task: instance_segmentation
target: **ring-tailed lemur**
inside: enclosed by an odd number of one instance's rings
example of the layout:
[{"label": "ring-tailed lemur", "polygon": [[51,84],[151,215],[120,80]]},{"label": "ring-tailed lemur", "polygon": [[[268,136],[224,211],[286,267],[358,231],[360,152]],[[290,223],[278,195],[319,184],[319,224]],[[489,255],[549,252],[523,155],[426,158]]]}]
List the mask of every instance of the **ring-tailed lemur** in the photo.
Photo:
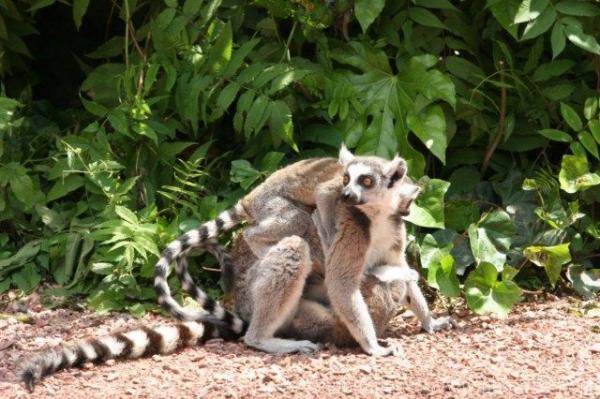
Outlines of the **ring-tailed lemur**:
[{"label": "ring-tailed lemur", "polygon": [[[376,332],[361,290],[361,283],[365,274],[372,273],[384,281],[397,279],[410,280],[410,269],[405,259],[406,230],[402,217],[407,214],[409,205],[418,195],[419,187],[403,180],[406,173],[406,163],[398,158],[388,162],[372,157],[369,163],[342,148],[340,159],[344,167],[344,175],[341,185],[330,184],[328,189],[319,191],[317,211],[314,216],[316,225],[320,227],[319,231],[326,255],[325,268],[325,286],[333,309],[366,353],[376,356],[399,354],[399,348],[393,346],[385,347],[379,345]],[[421,321],[423,329],[429,332],[452,326],[450,317],[435,319],[431,316],[426,302],[416,281],[406,281],[400,285],[404,291],[399,294],[401,303],[411,309]],[[401,182],[395,182],[390,179],[391,170],[403,170]],[[336,211],[323,213],[324,208]]]},{"label": "ring-tailed lemur", "polygon": [[198,321],[211,317],[231,326],[234,332],[240,333],[245,328],[243,322],[211,299],[193,283],[184,264],[178,267],[183,289],[190,293],[205,311],[200,312],[187,310],[180,306],[172,296],[167,281],[169,265],[174,261],[185,258],[187,252],[201,246],[205,243],[216,238],[222,233],[230,230],[243,220],[250,224],[243,233],[253,252],[258,258],[262,257],[268,249],[282,238],[293,235],[303,236],[307,227],[312,224],[311,213],[315,206],[315,192],[318,185],[341,173],[341,165],[333,158],[317,158],[297,162],[274,173],[244,197],[232,208],[223,212],[214,220],[205,223],[197,229],[188,232],[169,244],[156,265],[154,285],[161,306],[179,320]]},{"label": "ring-tailed lemur", "polygon": [[[350,153],[343,144],[338,159],[333,166],[330,159],[312,160],[308,164],[321,165],[322,170],[305,175],[307,165],[294,164],[277,172],[243,199],[244,209],[253,208],[253,215],[263,215],[267,220],[253,219],[258,223],[244,231],[244,238],[258,259],[262,261],[264,252],[273,249],[277,252],[279,240],[293,236],[302,237],[307,228],[312,225],[311,213],[315,206],[324,214],[329,214],[334,211],[332,202],[323,200],[317,203],[317,198],[340,194],[330,190],[342,180],[342,170],[344,159]],[[245,339],[247,344],[258,349],[270,352],[286,352],[316,350],[317,346],[302,342],[274,340],[273,335],[275,331],[270,328],[271,321],[264,312],[253,312],[248,325],[242,319],[224,309],[217,303],[213,301],[199,288],[195,284],[187,271],[186,252],[198,242],[203,242],[203,238],[210,234],[206,233],[211,225],[226,225],[217,218],[217,222],[209,222],[199,229],[186,234],[171,244],[157,265],[155,284],[161,304],[180,319],[209,320],[229,325],[234,332],[240,333],[247,328]],[[406,162],[398,157],[391,161],[371,156],[356,156],[351,166],[352,170],[361,171],[371,170],[376,167],[380,177],[387,186],[393,186],[404,177],[406,170]],[[177,264],[176,269],[184,290],[206,310],[193,314],[183,311],[171,296],[166,280],[166,272],[169,261],[174,259]],[[269,306],[267,310],[283,317],[289,316],[288,303],[296,304],[299,298],[298,293],[293,301],[287,298]],[[361,201],[367,203],[371,201],[378,202],[379,198],[365,193]],[[290,279],[284,279],[281,284],[287,284],[292,292],[294,287]],[[306,275],[299,275],[299,284],[303,288]],[[269,265],[275,253],[266,258]],[[282,248],[288,248],[291,244],[286,241]],[[277,183],[282,184],[281,188],[272,188]],[[279,320],[273,320],[273,324],[279,324]],[[257,237],[262,237],[256,244]],[[267,243],[273,246],[268,248]]]}]

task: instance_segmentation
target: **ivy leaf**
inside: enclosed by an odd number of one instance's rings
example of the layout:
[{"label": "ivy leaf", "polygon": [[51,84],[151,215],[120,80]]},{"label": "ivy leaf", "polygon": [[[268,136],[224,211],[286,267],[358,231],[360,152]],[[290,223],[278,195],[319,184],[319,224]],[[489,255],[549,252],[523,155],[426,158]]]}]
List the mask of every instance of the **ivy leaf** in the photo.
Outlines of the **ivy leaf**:
[{"label": "ivy leaf", "polygon": [[409,128],[438,159],[445,164],[445,152],[447,147],[446,124],[445,116],[442,108],[438,105],[433,105],[426,108],[417,114],[411,112],[407,116],[406,122]]},{"label": "ivy leaf", "polygon": [[419,247],[419,252],[421,263],[421,267],[426,269],[430,267],[433,263],[439,262],[442,258],[449,254],[453,247],[452,241],[446,242],[441,242],[436,239],[432,234],[427,234],[423,239]]},{"label": "ivy leaf", "polygon": [[575,155],[565,155],[562,159],[559,175],[560,188],[564,191],[571,194],[579,191],[583,191],[593,186],[600,184],[600,176],[595,173],[589,173],[588,162],[585,156]]},{"label": "ivy leaf", "polygon": [[501,210],[497,210],[490,213],[485,214],[480,221],[469,226],[468,232],[472,253],[478,263],[486,262],[494,265],[501,272],[506,261],[506,253],[510,246],[512,238],[516,231],[515,227],[507,213]]},{"label": "ivy leaf", "polygon": [[572,284],[574,289],[587,300],[592,299],[595,293],[600,292],[600,269],[587,269],[580,265],[570,265],[567,270],[567,277]]},{"label": "ivy leaf", "polygon": [[492,313],[501,316],[506,316],[510,311],[514,304],[521,300],[521,289],[512,281],[508,280],[498,281],[498,273],[497,268],[493,264],[486,262],[482,262],[476,269],[469,274],[464,286],[466,299],[470,309],[479,314],[483,314]]},{"label": "ivy leaf", "polygon": [[577,113],[572,107],[565,103],[561,101],[560,106],[561,115],[572,129],[576,131],[580,131],[583,127],[581,119]]},{"label": "ivy leaf", "polygon": [[454,258],[449,254],[439,259],[434,262],[430,263],[428,270],[428,281],[429,285],[440,290],[442,294],[448,297],[455,297],[460,295],[460,287],[459,282],[454,265]]},{"label": "ivy leaf", "polygon": [[418,182],[424,186],[422,193],[417,197],[416,201],[411,204],[409,215],[404,219],[410,222],[421,227],[438,228],[444,228],[444,196],[449,187],[450,183],[439,179],[431,179],[424,177]]},{"label": "ivy leaf", "polygon": [[354,11],[357,18],[361,26],[363,32],[366,32],[368,28],[374,21],[379,15],[383,9],[385,4],[385,0],[356,0],[354,3]]},{"label": "ivy leaf", "polygon": [[524,255],[532,262],[538,266],[544,267],[547,275],[553,287],[554,287],[560,275],[561,269],[563,265],[571,261],[571,257],[569,249],[569,243],[553,246],[530,246],[524,249]]}]

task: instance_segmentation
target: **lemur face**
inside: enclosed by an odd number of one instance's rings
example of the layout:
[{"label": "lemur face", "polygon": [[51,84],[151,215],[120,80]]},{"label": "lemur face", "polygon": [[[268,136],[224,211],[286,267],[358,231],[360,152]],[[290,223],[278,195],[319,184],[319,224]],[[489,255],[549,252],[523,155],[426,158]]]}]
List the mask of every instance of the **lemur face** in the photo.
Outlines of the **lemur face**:
[{"label": "lemur face", "polygon": [[360,205],[368,203],[382,201],[389,194],[391,189],[395,187],[396,183],[402,181],[406,175],[407,169],[406,162],[397,155],[393,160],[388,161],[378,157],[368,156],[355,156],[342,144],[339,156],[339,161],[344,168],[343,187],[341,194],[341,198],[343,202],[354,205]]}]

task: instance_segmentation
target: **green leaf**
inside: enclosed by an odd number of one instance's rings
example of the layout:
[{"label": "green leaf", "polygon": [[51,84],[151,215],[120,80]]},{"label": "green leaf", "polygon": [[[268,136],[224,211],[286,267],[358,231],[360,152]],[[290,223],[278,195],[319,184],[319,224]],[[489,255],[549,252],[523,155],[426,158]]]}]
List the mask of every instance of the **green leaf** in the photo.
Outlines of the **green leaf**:
[{"label": "green leaf", "polygon": [[571,128],[576,131],[580,131],[583,127],[583,123],[582,123],[581,119],[577,113],[572,107],[565,103],[561,101],[560,106],[561,115],[564,119]]},{"label": "green leaf", "polygon": [[430,8],[448,10],[459,11],[450,1],[446,0],[419,0],[414,2],[420,6]]},{"label": "green leaf", "polygon": [[560,13],[568,15],[575,16],[592,17],[600,15],[600,8],[590,2],[586,1],[578,1],[568,0],[566,1],[561,1],[555,5],[556,8]]},{"label": "green leaf", "polygon": [[594,138],[599,145],[600,143],[600,120],[590,120],[588,126]]},{"label": "green leaf", "polygon": [[567,133],[556,129],[542,129],[537,131],[543,136],[549,139],[554,141],[565,142],[570,142],[572,141],[572,137]]},{"label": "green leaf", "polygon": [[19,249],[16,254],[12,256],[5,259],[0,259],[0,275],[3,275],[6,270],[11,266],[15,265],[17,266],[21,266],[26,263],[32,258],[38,254],[40,250],[40,240],[34,240],[29,242]]},{"label": "green leaf", "polygon": [[8,40],[8,33],[5,20],[4,19],[1,14],[0,16],[0,38],[5,39],[3,40]]},{"label": "green leaf", "polygon": [[589,300],[593,298],[595,293],[600,292],[600,269],[587,269],[580,265],[570,265],[567,270],[567,276],[573,287],[584,299]]},{"label": "green leaf", "polygon": [[227,22],[224,26],[213,46],[209,49],[207,65],[212,72],[217,73],[221,72],[231,58],[232,54],[232,41],[233,37],[232,32],[231,23]]},{"label": "green leaf", "polygon": [[600,97],[590,97],[585,100],[584,107],[584,115],[587,120],[591,120],[596,114],[598,109],[599,101]]},{"label": "green leaf", "polygon": [[553,28],[551,34],[551,43],[553,55],[553,60],[560,55],[564,49],[566,45],[566,39],[564,31],[563,25],[559,23],[556,23]]},{"label": "green leaf", "polygon": [[600,159],[598,149],[597,143],[589,132],[584,130],[579,133],[578,136],[580,142],[590,154],[592,154],[596,159]]},{"label": "green leaf", "polygon": [[514,23],[518,24],[534,20],[539,17],[548,5],[549,0],[523,0],[520,5],[514,18]]},{"label": "green leaf", "polygon": [[266,174],[270,174],[274,172],[278,167],[285,156],[285,154],[280,152],[275,151],[271,151],[266,154],[261,160],[259,165],[261,172]]},{"label": "green leaf", "polygon": [[471,200],[451,200],[446,203],[445,208],[445,223],[446,227],[457,231],[465,231],[471,223],[475,223],[480,217],[479,206]]},{"label": "green leaf", "polygon": [[123,52],[124,48],[124,36],[115,36],[110,39],[101,45],[92,52],[85,55],[88,57],[94,59],[111,58],[119,55]]},{"label": "green leaf", "polygon": [[572,43],[578,47],[587,51],[594,54],[600,55],[600,45],[594,36],[584,33],[581,27],[580,23],[574,23],[566,18],[563,20],[567,20],[564,26],[564,31],[567,38]]},{"label": "green leaf", "polygon": [[556,13],[553,7],[546,7],[539,17],[532,21],[527,24],[522,35],[521,40],[528,40],[537,37],[545,32],[550,29],[554,23],[556,19]]},{"label": "green leaf", "polygon": [[292,113],[287,104],[281,100],[277,100],[271,103],[271,109],[269,121],[270,130],[278,136],[298,153],[299,150],[293,136],[294,128],[292,118]]},{"label": "green leaf", "polygon": [[11,279],[14,284],[25,293],[29,293],[39,284],[41,280],[41,276],[37,270],[34,263],[29,263],[15,273],[12,274]]},{"label": "green leaf", "polygon": [[420,7],[410,7],[408,10],[408,14],[411,19],[417,23],[424,26],[443,29],[447,28],[445,24],[441,22],[437,16],[430,11],[424,8]]},{"label": "green leaf", "polygon": [[494,265],[483,261],[474,271],[472,271],[465,282],[465,294],[469,308],[478,314],[483,314],[492,313],[501,316],[506,316],[510,311],[515,303],[521,301],[521,290],[513,281],[498,281],[497,277],[498,273]]},{"label": "green leaf", "polygon": [[528,246],[523,252],[525,257],[538,266],[543,267],[553,287],[554,287],[559,278],[562,267],[564,265],[571,261],[571,257],[569,249],[569,243],[553,246]]},{"label": "green leaf", "polygon": [[252,132],[257,132],[263,127],[266,120],[269,116],[270,109],[269,104],[269,98],[265,95],[260,95],[254,102],[248,111],[248,114],[244,124],[244,132],[246,135],[246,137],[250,137]]},{"label": "green leaf", "polygon": [[78,31],[80,27],[82,22],[82,19],[86,12],[89,5],[89,0],[73,0],[73,18],[77,29]]},{"label": "green leaf", "polygon": [[450,254],[451,249],[452,251],[453,246],[452,242],[444,243],[439,241],[431,234],[426,234],[419,246],[419,252],[421,263],[422,268],[428,269],[433,263],[439,263],[443,257]]},{"label": "green leaf", "polygon": [[79,175],[71,174],[63,179],[59,179],[50,190],[47,195],[47,201],[49,202],[61,198],[83,186],[85,182],[85,178]]},{"label": "green leaf", "polygon": [[510,33],[513,38],[517,39],[518,37],[517,31],[518,27],[514,22],[514,18],[521,3],[521,0],[486,0],[487,5],[491,10],[495,18],[506,31]]},{"label": "green leaf", "polygon": [[595,173],[589,173],[588,162],[585,156],[575,155],[565,155],[562,159],[559,175],[560,188],[567,193],[573,193],[586,190],[590,187],[600,184],[600,176]]},{"label": "green leaf", "polygon": [[34,196],[34,190],[33,183],[30,177],[25,174],[18,175],[10,177],[10,186],[11,190],[17,199],[28,207],[29,207],[33,204]]},{"label": "green leaf", "polygon": [[115,206],[115,211],[120,218],[126,221],[131,224],[135,225],[139,225],[139,221],[137,217],[134,212],[123,206]]},{"label": "green leaf", "polygon": [[515,227],[507,213],[501,210],[497,210],[490,213],[485,214],[479,222],[475,224],[471,224],[468,229],[470,244],[473,255],[478,263],[486,262],[494,265],[501,272],[506,262],[506,254],[511,244],[512,238],[516,231]]},{"label": "green leaf", "polygon": [[550,62],[540,65],[535,71],[532,78],[533,81],[540,82],[546,81],[554,77],[560,76],[570,69],[575,65],[575,61],[571,60],[564,59]]},{"label": "green leaf", "polygon": [[454,260],[452,256],[448,254],[437,261],[430,264],[428,271],[428,281],[431,286],[440,290],[442,294],[448,297],[455,297],[460,295],[460,287],[459,282],[454,265]]},{"label": "green leaf", "polygon": [[355,0],[354,5],[354,11],[357,18],[361,26],[363,32],[366,32],[368,28],[374,21],[379,15],[383,9],[385,5],[385,0]]},{"label": "green leaf", "polygon": [[35,0],[31,2],[31,7],[27,10],[31,12],[52,5],[57,0]]},{"label": "green leaf", "polygon": [[445,152],[447,147],[446,124],[445,116],[442,108],[438,105],[433,105],[427,107],[418,114],[412,113],[408,113],[406,120],[408,127],[439,160],[445,164]]},{"label": "green leaf", "polygon": [[421,227],[438,228],[444,228],[444,196],[451,183],[438,179],[430,179],[424,176],[418,183],[424,187],[418,198],[411,205],[409,215],[404,219],[410,222]]},{"label": "green leaf", "polygon": [[36,212],[40,217],[43,223],[47,226],[52,230],[56,232],[60,231],[64,228],[65,224],[65,219],[62,214],[51,209],[45,206],[37,205],[35,208]]},{"label": "green leaf", "polygon": [[241,87],[238,83],[234,81],[225,86],[219,95],[217,99],[217,106],[223,110],[227,110],[234,100],[238,93]]},{"label": "green leaf", "polygon": [[235,160],[231,162],[231,176],[230,178],[232,182],[240,183],[243,189],[247,189],[257,180],[261,177],[261,173],[257,170],[246,160]]}]

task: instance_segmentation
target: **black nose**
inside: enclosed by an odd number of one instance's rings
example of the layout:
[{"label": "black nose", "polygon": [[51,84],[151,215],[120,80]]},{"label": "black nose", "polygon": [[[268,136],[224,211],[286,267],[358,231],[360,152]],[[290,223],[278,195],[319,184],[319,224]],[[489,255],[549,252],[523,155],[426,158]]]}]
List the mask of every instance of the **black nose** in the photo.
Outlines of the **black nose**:
[{"label": "black nose", "polygon": [[341,199],[345,201],[349,201],[351,197],[351,194],[347,192],[343,193],[342,192]]}]

